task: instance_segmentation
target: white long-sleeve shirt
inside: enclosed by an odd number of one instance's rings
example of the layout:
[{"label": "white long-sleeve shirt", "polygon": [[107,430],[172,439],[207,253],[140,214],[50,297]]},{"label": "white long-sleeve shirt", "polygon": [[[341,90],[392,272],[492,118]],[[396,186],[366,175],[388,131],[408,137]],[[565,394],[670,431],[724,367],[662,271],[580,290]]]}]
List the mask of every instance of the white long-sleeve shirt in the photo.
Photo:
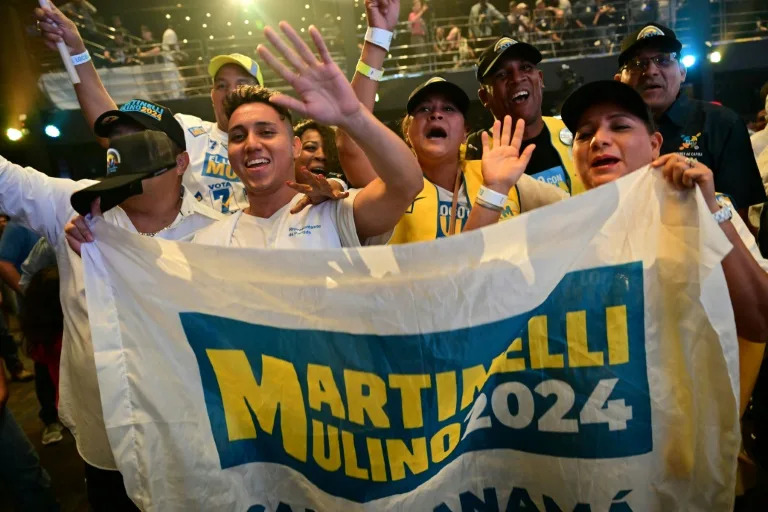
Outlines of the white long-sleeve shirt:
[{"label": "white long-sleeve shirt", "polygon": [[[96,182],[91,180],[76,181],[50,177],[34,169],[17,165],[0,156],[0,211],[5,212],[21,224],[47,239],[55,250],[60,277],[60,296],[64,318],[59,390],[59,417],[72,431],[81,457],[90,465],[107,470],[115,470],[116,466],[108,440],[104,423],[90,331],[83,277],[82,260],[68,246],[64,232],[65,225],[76,213],[69,201],[73,193]],[[202,205],[190,193],[184,192],[180,213],[170,228],[157,234],[158,237],[174,240],[189,240],[196,231],[222,218],[220,214]],[[127,215],[119,206],[103,213],[106,221],[135,233],[137,232]]]}]

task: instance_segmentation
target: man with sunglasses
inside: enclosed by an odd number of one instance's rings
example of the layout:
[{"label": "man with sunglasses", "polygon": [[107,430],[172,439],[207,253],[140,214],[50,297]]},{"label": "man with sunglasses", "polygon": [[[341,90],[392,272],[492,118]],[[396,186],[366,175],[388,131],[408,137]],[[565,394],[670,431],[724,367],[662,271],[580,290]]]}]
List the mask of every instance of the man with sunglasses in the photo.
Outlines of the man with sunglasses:
[{"label": "man with sunglasses", "polygon": [[679,60],[682,44],[671,29],[655,23],[648,23],[626,37],[622,43],[622,50],[619,56],[619,70],[613,78],[631,86],[638,91],[653,114],[656,125],[663,138],[661,154],[679,153],[692,160],[697,160],[713,170],[716,191],[728,195],[746,222],[748,206],[766,201],[766,196],[752,150],[746,126],[736,113],[727,108],[710,103],[691,99],[685,94],[679,93],[686,76],[686,69]]}]

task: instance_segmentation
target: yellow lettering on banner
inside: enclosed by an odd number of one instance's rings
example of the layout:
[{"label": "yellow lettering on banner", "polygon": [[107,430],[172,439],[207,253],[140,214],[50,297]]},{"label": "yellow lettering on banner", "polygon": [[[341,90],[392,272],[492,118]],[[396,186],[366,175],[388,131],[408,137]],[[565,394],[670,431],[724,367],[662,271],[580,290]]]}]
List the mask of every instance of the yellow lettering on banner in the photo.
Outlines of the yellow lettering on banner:
[{"label": "yellow lettering on banner", "polygon": [[523,357],[513,358],[508,357],[513,353],[518,353],[522,351],[522,338],[516,338],[505,351],[495,358],[493,360],[489,369],[488,376],[501,373],[521,371],[525,370],[525,360]]},{"label": "yellow lettering on banner", "polygon": [[354,438],[352,433],[342,430],[341,435],[344,458],[345,475],[358,479],[369,480],[368,470],[358,467]]},{"label": "yellow lettering on banner", "polygon": [[227,164],[225,168],[226,177],[230,180],[234,180],[238,178],[236,174],[232,169],[230,164]]},{"label": "yellow lettering on banner", "polygon": [[483,364],[468,368],[462,370],[462,395],[460,409],[464,409],[473,403],[476,392],[482,388],[487,380],[488,375]]},{"label": "yellow lettering on banner", "polygon": [[452,371],[437,373],[435,377],[437,391],[438,420],[442,421],[455,415],[457,402],[457,393],[456,372]]},{"label": "yellow lettering on banner", "polygon": [[629,362],[628,330],[627,323],[627,313],[626,306],[620,306],[606,307],[606,326],[608,347],[609,365],[623,364]]},{"label": "yellow lettering on banner", "polygon": [[389,385],[391,389],[400,389],[401,397],[404,428],[418,428],[423,426],[423,418],[421,392],[422,389],[426,389],[431,387],[431,379],[429,374],[389,374]]},{"label": "yellow lettering on banner", "polygon": [[[324,425],[322,422],[312,419],[312,433],[313,457],[317,464],[325,470],[330,472],[338,470],[341,466],[341,455],[339,443],[339,429],[333,426],[327,424],[327,436],[324,430]],[[326,446],[326,438],[327,440],[327,449]]]},{"label": "yellow lettering on banner", "polygon": [[222,398],[229,441],[257,438],[256,430],[251,414],[251,410],[260,427],[268,434],[272,434],[278,407],[280,408],[282,441],[286,453],[303,462],[307,460],[307,420],[303,404],[303,397],[297,374],[293,365],[289,362],[262,354],[262,370],[261,383],[257,382],[245,353],[241,350],[207,349],[206,351],[216,376]]},{"label": "yellow lettering on banner", "polygon": [[371,477],[372,481],[382,482],[386,480],[386,467],[384,457],[382,439],[372,438],[366,438],[366,441],[371,469]]},{"label": "yellow lettering on banner", "polygon": [[215,176],[225,176],[225,163],[219,163],[215,162],[213,158],[209,158],[205,174]]},{"label": "yellow lettering on banner", "polygon": [[375,374],[345,369],[344,375],[349,421],[365,426],[364,413],[368,416],[373,426],[379,428],[390,428],[390,423],[383,406],[387,403],[387,396],[386,385],[383,379]]},{"label": "yellow lettering on banner", "polygon": [[412,439],[413,452],[407,447],[404,440],[396,439],[388,439],[385,441],[389,460],[390,473],[393,481],[401,480],[406,477],[405,465],[407,465],[413,475],[421,473],[428,469],[428,461],[426,445],[426,438],[422,437]]},{"label": "yellow lettering on banner", "polygon": [[528,322],[529,348],[532,369],[555,368],[564,368],[564,356],[561,354],[550,354],[548,341],[547,318],[544,314],[530,318]]},{"label": "yellow lettering on banner", "polygon": [[340,419],[345,419],[345,411],[343,402],[330,367],[313,364],[308,364],[307,369],[307,382],[309,407],[320,412],[323,404],[329,404],[332,415]]},{"label": "yellow lettering on banner", "polygon": [[580,311],[568,312],[566,315],[566,333],[568,352],[568,361],[569,367],[578,367],[603,366],[604,362],[603,354],[601,351],[595,352],[589,352],[586,318],[586,311],[582,310]]},{"label": "yellow lettering on banner", "polygon": [[461,423],[453,423],[445,426],[436,433],[431,439],[430,444],[431,458],[433,463],[440,463],[449,456],[458,444],[461,432]]}]

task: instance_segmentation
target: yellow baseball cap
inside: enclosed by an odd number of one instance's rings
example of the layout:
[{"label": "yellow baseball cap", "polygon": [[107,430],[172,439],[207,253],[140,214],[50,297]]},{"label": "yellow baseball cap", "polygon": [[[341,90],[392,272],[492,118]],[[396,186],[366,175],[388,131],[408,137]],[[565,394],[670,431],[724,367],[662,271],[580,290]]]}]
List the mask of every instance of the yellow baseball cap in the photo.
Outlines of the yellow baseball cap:
[{"label": "yellow baseball cap", "polygon": [[208,68],[208,72],[213,80],[221,67],[227,64],[234,64],[241,67],[252,76],[255,77],[259,85],[263,86],[264,82],[260,66],[252,59],[240,53],[235,53],[231,54],[214,56],[210,61]]}]

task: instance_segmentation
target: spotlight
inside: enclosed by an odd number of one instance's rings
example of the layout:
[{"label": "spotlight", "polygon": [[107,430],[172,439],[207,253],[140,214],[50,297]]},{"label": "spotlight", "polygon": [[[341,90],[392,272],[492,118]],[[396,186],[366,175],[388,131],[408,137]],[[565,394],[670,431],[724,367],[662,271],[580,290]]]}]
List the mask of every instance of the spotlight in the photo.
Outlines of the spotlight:
[{"label": "spotlight", "polygon": [[190,16],[186,16],[185,19],[186,21],[190,21],[191,19],[191,17]]},{"label": "spotlight", "polygon": [[718,63],[722,60],[722,56],[720,52],[718,51],[713,51],[713,52],[709,54],[708,59],[709,57],[710,62],[714,63]]},{"label": "spotlight", "polygon": [[689,68],[695,65],[696,61],[696,57],[693,55],[690,54],[683,56],[681,60],[682,64],[687,68]]},{"label": "spotlight", "polygon": [[9,140],[14,142],[20,140],[23,136],[23,132],[20,130],[16,128],[8,128],[6,132],[6,135]]},{"label": "spotlight", "polygon": [[171,19],[171,15],[169,14],[167,14],[165,15],[166,19]]},{"label": "spotlight", "polygon": [[60,136],[61,134],[60,130],[57,126],[50,124],[45,126],[44,131],[47,136],[52,138],[56,138]]}]

